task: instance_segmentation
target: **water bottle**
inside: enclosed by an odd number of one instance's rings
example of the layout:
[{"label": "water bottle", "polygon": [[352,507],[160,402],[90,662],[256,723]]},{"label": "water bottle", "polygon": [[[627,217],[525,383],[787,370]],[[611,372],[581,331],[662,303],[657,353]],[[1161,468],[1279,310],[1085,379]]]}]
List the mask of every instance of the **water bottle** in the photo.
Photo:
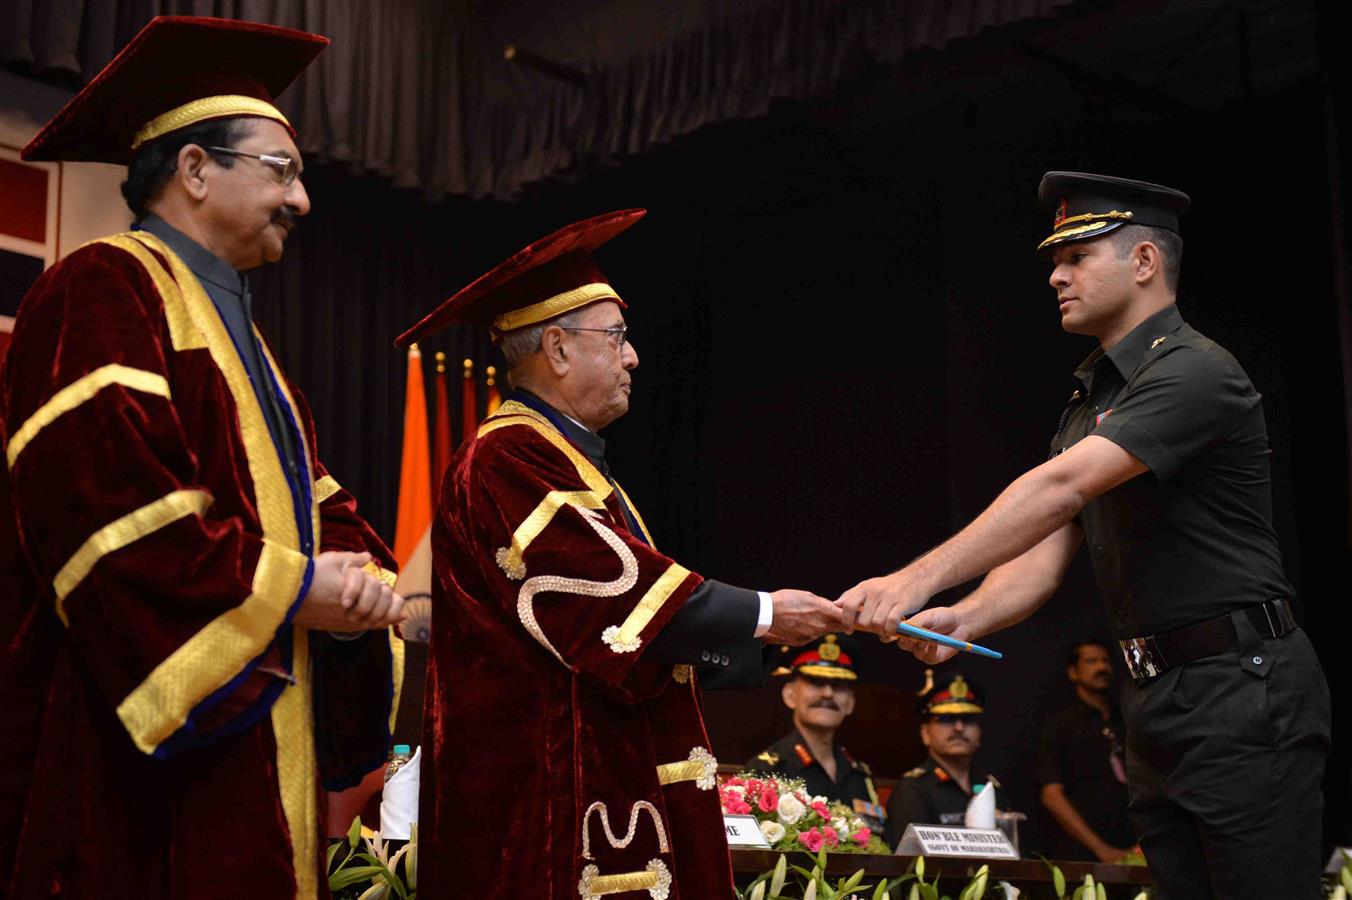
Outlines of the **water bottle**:
[{"label": "water bottle", "polygon": [[384,775],[384,783],[388,783],[399,769],[409,762],[412,754],[410,745],[404,744],[395,744],[392,749],[391,756]]}]

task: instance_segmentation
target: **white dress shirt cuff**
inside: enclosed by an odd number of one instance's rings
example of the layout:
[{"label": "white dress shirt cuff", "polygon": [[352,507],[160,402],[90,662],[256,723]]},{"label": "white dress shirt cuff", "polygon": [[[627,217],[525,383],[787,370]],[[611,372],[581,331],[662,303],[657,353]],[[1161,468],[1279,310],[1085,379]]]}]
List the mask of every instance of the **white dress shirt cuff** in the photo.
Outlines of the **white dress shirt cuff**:
[{"label": "white dress shirt cuff", "polygon": [[759,638],[767,632],[773,622],[773,602],[770,594],[759,590],[760,606],[757,626],[753,636]]}]

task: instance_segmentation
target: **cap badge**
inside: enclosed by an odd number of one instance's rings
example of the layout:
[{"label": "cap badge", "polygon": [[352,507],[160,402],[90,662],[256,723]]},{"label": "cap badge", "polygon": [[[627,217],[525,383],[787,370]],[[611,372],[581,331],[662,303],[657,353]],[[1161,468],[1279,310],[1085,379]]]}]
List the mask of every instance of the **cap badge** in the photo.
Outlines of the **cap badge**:
[{"label": "cap badge", "polygon": [[955,699],[963,699],[967,697],[969,693],[969,688],[965,680],[962,676],[956,676],[950,686],[949,692],[951,697]]},{"label": "cap badge", "polygon": [[1063,197],[1059,201],[1055,215],[1054,222],[1054,230],[1060,227],[1066,218],[1067,212],[1067,200]]},{"label": "cap badge", "polygon": [[836,635],[827,635],[824,642],[818,647],[818,655],[822,661],[830,662],[834,662],[838,660],[841,654],[841,648],[836,642]]}]

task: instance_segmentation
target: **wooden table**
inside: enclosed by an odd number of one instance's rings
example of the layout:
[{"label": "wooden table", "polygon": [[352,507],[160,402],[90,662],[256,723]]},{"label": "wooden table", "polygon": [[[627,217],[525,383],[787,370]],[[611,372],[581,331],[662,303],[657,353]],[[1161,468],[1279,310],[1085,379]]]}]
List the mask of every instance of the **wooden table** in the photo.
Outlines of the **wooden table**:
[{"label": "wooden table", "polygon": [[[927,857],[925,864],[926,880],[930,882],[936,874],[940,875],[940,892],[955,896],[983,864],[989,866],[991,884],[1003,880],[1021,889],[1023,898],[1055,897],[1050,869],[1039,859],[969,859]],[[1123,866],[1099,863],[1054,861],[1065,876],[1067,884],[1067,898],[1087,873],[1104,886],[1110,898],[1133,898],[1150,883],[1148,871],[1144,866]],[[915,858],[911,856],[853,854],[827,854],[827,874],[834,879],[851,875],[862,867],[866,873],[866,882],[874,884],[881,878],[896,878],[909,871]],[[745,884],[755,876],[774,868],[781,854],[777,851],[750,849],[732,849],[731,857],[738,884]],[[806,868],[811,866],[807,853],[789,853],[789,862]]]}]

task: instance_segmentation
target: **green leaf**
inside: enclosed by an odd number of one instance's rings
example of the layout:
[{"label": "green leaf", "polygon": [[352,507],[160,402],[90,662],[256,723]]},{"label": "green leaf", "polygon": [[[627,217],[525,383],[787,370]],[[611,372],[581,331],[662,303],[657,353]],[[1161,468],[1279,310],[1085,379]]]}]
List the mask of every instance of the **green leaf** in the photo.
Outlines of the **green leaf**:
[{"label": "green leaf", "polygon": [[887,887],[888,881],[885,879],[878,883],[875,889],[871,900],[882,900],[883,896],[887,893]]},{"label": "green leaf", "polygon": [[923,856],[917,856],[914,862],[914,870],[918,879],[923,879],[925,873],[924,868],[925,864]]},{"label": "green leaf", "polygon": [[348,844],[350,848],[355,849],[358,845],[361,835],[361,821],[359,816],[353,819],[348,831]]},{"label": "green leaf", "polygon": [[934,885],[924,884],[919,884],[920,889],[920,893],[922,900],[940,900],[937,889]]},{"label": "green leaf", "polygon": [[338,850],[343,844],[336,842],[330,845],[327,851],[326,860],[326,872],[332,868],[334,858]]},{"label": "green leaf", "polygon": [[918,881],[912,884],[911,889],[908,896],[908,900],[920,900],[919,885]]},{"label": "green leaf", "polygon": [[865,874],[865,870],[861,868],[838,886],[838,893],[842,894],[846,894],[855,889],[862,881]]},{"label": "green leaf", "polygon": [[342,870],[330,878],[330,890],[338,890],[353,885],[372,880],[386,871],[383,866],[354,866]]},{"label": "green leaf", "polygon": [[1340,880],[1345,890],[1352,895],[1352,870],[1345,864],[1340,871]]},{"label": "green leaf", "polygon": [[1072,894],[1071,900],[1084,900],[1084,897],[1086,888],[1082,885],[1077,887]]},{"label": "green leaf", "polygon": [[1106,889],[1102,883],[1097,883],[1095,887],[1096,889],[1096,896],[1097,900],[1107,900]]},{"label": "green leaf", "polygon": [[1066,890],[1066,881],[1064,875],[1057,865],[1048,863],[1051,869],[1054,887],[1057,898],[1064,898]]}]

